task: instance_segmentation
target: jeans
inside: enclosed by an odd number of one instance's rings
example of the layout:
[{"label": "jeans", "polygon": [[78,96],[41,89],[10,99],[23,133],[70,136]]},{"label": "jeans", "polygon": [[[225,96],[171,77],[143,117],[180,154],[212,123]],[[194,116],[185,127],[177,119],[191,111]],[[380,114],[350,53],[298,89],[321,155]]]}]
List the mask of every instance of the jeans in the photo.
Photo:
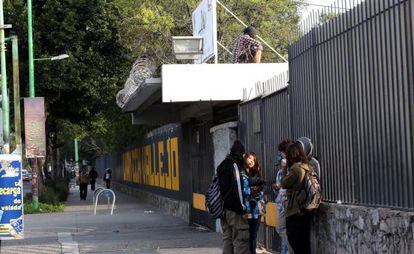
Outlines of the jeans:
[{"label": "jeans", "polygon": [[300,214],[295,214],[290,216],[286,218],[286,222],[287,234],[289,242],[295,254],[311,254],[310,241],[310,229],[311,213],[302,213]]},{"label": "jeans", "polygon": [[86,183],[80,183],[80,199],[82,200],[86,200],[87,194],[87,188],[88,184]]},{"label": "jeans", "polygon": [[110,189],[111,181],[112,180],[105,180],[106,182],[106,188],[109,189]]},{"label": "jeans", "polygon": [[281,239],[281,245],[282,249],[281,250],[281,254],[287,254],[288,252],[288,246],[287,242],[283,239]]},{"label": "jeans", "polygon": [[256,254],[257,240],[257,234],[260,224],[260,223],[259,219],[257,219],[251,218],[253,219],[248,219],[249,227],[249,235],[250,233],[249,241],[250,253],[252,254]]},{"label": "jeans", "polygon": [[232,211],[225,209],[223,215],[221,219],[221,223],[223,234],[223,254],[250,254],[249,243],[249,226],[247,220],[242,217],[243,216]]}]

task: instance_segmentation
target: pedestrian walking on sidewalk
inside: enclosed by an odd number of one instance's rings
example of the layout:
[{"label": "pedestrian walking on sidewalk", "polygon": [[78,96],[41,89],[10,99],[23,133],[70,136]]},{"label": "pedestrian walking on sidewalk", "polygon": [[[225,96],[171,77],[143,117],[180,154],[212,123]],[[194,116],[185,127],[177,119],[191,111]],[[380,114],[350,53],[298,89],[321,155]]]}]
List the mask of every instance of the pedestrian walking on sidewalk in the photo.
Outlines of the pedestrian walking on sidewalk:
[{"label": "pedestrian walking on sidewalk", "polygon": [[[257,234],[260,225],[261,217],[265,215],[265,205],[263,191],[263,185],[254,186],[250,186],[248,181],[243,187],[248,189],[243,193],[247,193],[245,200],[245,204],[247,208],[247,214],[249,226],[249,245],[251,254],[256,254],[257,240]],[[250,152],[245,154],[246,172],[248,178],[262,178],[261,169],[257,159],[257,154]]]},{"label": "pedestrian walking on sidewalk", "polygon": [[240,35],[236,41],[233,51],[233,55],[232,62],[235,63],[260,63],[261,59],[261,54],[263,47],[260,41],[256,40],[256,30],[252,26],[245,28],[242,35]]},{"label": "pedestrian walking on sidewalk", "polygon": [[94,167],[91,167],[91,169],[89,173],[89,177],[91,186],[91,190],[93,191],[95,190],[96,180],[98,178],[98,174]]},{"label": "pedestrian walking on sidewalk", "polygon": [[287,173],[287,169],[282,169],[282,175],[281,186],[287,191],[288,203],[286,211],[286,225],[288,240],[295,254],[307,254],[311,253],[310,246],[310,226],[311,214],[303,209],[302,208],[298,201],[298,195],[304,184],[305,174],[312,169],[304,152],[302,146],[299,142],[296,142],[287,148],[287,164],[289,169],[289,173]]},{"label": "pedestrian walking on sidewalk", "polygon": [[104,180],[106,184],[106,188],[109,189],[110,189],[111,183],[112,173],[110,168],[107,168],[104,174],[103,179]]},{"label": "pedestrian walking on sidewalk", "polygon": [[86,200],[87,194],[87,189],[89,182],[89,177],[88,173],[86,169],[82,169],[82,170],[80,173],[79,179],[80,193],[80,199],[82,200]]},{"label": "pedestrian walking on sidewalk", "polygon": [[278,224],[275,229],[281,239],[281,254],[293,253],[289,244],[287,235],[286,230],[286,217],[285,215],[288,202],[288,198],[287,196],[286,189],[283,189],[281,185],[282,173],[283,170],[286,170],[288,175],[287,161],[286,158],[286,151],[288,147],[294,143],[294,141],[288,139],[281,142],[278,147],[278,153],[276,167],[276,180],[274,185],[272,186],[276,194],[275,202],[277,207],[278,213]]},{"label": "pedestrian walking on sidewalk", "polygon": [[230,153],[222,163],[217,167],[217,174],[221,193],[223,198],[224,206],[223,214],[221,219],[221,223],[223,234],[223,254],[250,254],[249,241],[249,225],[247,220],[243,216],[246,212],[246,208],[243,202],[243,185],[242,172],[244,168],[244,157],[245,149],[240,141],[235,141],[231,149]]}]

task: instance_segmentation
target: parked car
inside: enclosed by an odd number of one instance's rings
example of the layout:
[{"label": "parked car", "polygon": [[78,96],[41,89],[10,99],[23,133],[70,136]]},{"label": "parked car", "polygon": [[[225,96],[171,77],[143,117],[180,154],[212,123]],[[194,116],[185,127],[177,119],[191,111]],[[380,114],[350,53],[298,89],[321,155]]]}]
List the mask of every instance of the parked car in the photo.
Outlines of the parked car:
[{"label": "parked car", "polygon": [[26,169],[22,169],[22,180],[24,181],[28,181],[26,182],[30,181],[28,171]]}]

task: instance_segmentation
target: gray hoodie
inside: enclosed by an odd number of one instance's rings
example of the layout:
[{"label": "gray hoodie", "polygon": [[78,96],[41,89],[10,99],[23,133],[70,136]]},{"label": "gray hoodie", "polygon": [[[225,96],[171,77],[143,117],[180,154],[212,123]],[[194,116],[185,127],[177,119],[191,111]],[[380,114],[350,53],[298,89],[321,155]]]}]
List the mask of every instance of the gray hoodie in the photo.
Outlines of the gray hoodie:
[{"label": "gray hoodie", "polygon": [[297,142],[301,143],[302,146],[306,155],[308,158],[309,162],[313,169],[316,173],[320,181],[320,165],[318,161],[312,156],[313,150],[313,145],[310,138],[305,137],[301,137],[297,139]]}]

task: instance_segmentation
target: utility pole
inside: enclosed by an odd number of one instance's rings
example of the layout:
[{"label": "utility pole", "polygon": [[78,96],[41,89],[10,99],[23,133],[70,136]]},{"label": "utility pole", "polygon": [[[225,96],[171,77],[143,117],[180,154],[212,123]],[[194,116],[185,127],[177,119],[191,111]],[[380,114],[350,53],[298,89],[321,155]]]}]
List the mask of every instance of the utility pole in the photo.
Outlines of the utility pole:
[{"label": "utility pole", "polygon": [[19,72],[19,63],[18,42],[18,38],[17,36],[13,36],[11,37],[12,43],[12,48],[13,70],[13,84],[14,106],[14,113],[15,135],[16,149],[22,148],[21,143],[22,145],[21,134],[21,116],[20,99],[20,95]]},{"label": "utility pole", "polygon": [[15,35],[5,38],[6,42],[12,41],[12,50],[13,72],[13,83],[14,105],[14,114],[15,136],[15,142],[16,146],[15,149],[22,148],[21,131],[21,114],[20,95],[19,72],[19,64],[18,41],[18,37]]},{"label": "utility pole", "polygon": [[79,160],[79,156],[78,143],[78,139],[75,138],[74,142],[75,158],[75,159],[76,164]]},{"label": "utility pole", "polygon": [[28,16],[28,40],[29,60],[29,91],[30,97],[35,97],[35,93],[34,68],[34,57],[33,36],[33,28],[32,7],[32,0],[27,0]]},{"label": "utility pole", "polygon": [[1,79],[2,89],[1,87],[2,95],[2,107],[3,127],[4,153],[10,153],[9,148],[10,150],[9,143],[9,104],[7,84],[6,61],[6,57],[5,50],[6,52],[5,37],[5,29],[11,27],[5,25],[4,22],[3,4],[3,0],[0,0],[0,53],[1,75]]},{"label": "utility pole", "polygon": [[75,173],[78,178],[79,170],[79,156],[78,139],[76,138],[75,137],[74,141],[75,163]]},{"label": "utility pole", "polygon": [[22,124],[20,114],[20,96],[19,63],[19,42],[17,36],[12,36],[12,41],[13,69],[13,86],[14,108],[14,126],[16,134],[16,149],[22,148]]}]

